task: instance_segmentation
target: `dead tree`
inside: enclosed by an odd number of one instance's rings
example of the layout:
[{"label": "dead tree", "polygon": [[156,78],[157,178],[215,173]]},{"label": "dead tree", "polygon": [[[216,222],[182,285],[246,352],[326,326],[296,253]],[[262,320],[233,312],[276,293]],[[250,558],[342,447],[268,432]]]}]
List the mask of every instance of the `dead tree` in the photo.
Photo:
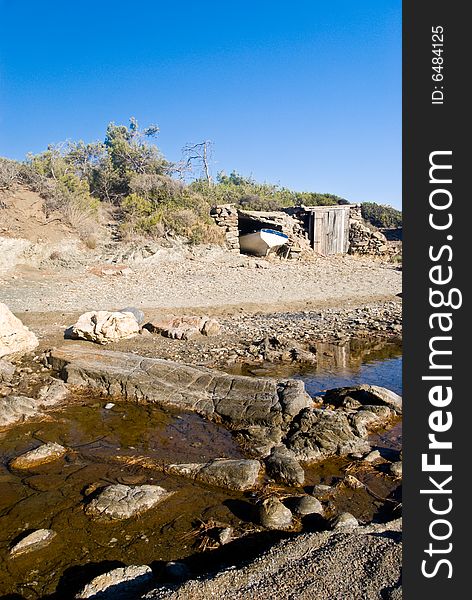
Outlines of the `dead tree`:
[{"label": "dead tree", "polygon": [[212,141],[206,140],[197,144],[188,144],[183,149],[184,162],[187,167],[191,169],[196,162],[199,165],[204,177],[209,185],[212,183],[212,179],[210,171],[210,164]]}]

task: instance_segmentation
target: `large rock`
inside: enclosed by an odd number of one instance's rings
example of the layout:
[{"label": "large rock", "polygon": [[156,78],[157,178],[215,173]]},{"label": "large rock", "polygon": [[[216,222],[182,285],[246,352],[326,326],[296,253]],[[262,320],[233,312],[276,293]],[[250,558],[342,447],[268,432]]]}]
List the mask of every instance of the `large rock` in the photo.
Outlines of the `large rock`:
[{"label": "large rock", "polygon": [[271,496],[261,502],[259,506],[259,518],[261,525],[269,529],[286,529],[290,527],[292,523],[292,513],[276,496]]},{"label": "large rock", "polygon": [[365,452],[370,450],[370,445],[364,440],[356,435],[350,425],[345,412],[314,408],[305,408],[294,421],[286,440],[287,447],[294,452],[297,457],[302,460],[317,460],[336,455],[344,455],[356,452]]},{"label": "large rock", "polygon": [[96,517],[111,520],[117,520],[126,519],[135,516],[152,508],[171,496],[174,492],[169,492],[160,486],[154,485],[130,486],[119,484],[108,486],[95,498],[90,501],[86,506],[86,513]]},{"label": "large rock", "polygon": [[11,461],[10,466],[16,469],[28,469],[57,460],[66,454],[67,450],[61,445],[54,442],[50,442],[40,446],[17,457]]},{"label": "large rock", "polygon": [[189,315],[181,316],[177,316],[171,315],[171,316],[146,324],[146,328],[153,333],[158,333],[166,337],[174,339],[181,339],[188,340],[201,335],[210,336],[219,335],[221,327],[217,321],[206,316],[193,316]]},{"label": "large rock", "polygon": [[29,534],[24,537],[11,548],[10,552],[11,556],[16,556],[27,553],[32,551],[41,549],[48,545],[56,535],[54,531],[47,529],[40,529]]},{"label": "large rock", "polygon": [[255,487],[258,479],[261,465],[258,460],[234,459],[216,459],[206,463],[173,464],[166,467],[165,471],[174,474],[191,478],[200,482],[228,489],[243,491]]},{"label": "large rock", "polygon": [[4,356],[17,357],[36,348],[39,342],[36,337],[8,308],[5,304],[0,303],[0,358]]},{"label": "large rock", "polygon": [[300,463],[295,459],[294,454],[284,446],[281,445],[273,448],[270,455],[265,460],[267,474],[278,483],[286,484],[292,486],[298,486],[303,485],[305,477],[304,470]]},{"label": "large rock", "polygon": [[131,338],[139,333],[139,325],[134,315],[130,312],[91,311],[81,315],[76,323],[72,328],[70,334],[72,338],[88,340],[100,344],[106,344],[124,339]]},{"label": "large rock", "polygon": [[139,566],[133,565],[125,567],[120,567],[96,577],[81,590],[75,597],[78,600],[86,599],[99,600],[134,600],[153,579],[153,574],[151,568],[146,565]]},{"label": "large rock", "polygon": [[64,348],[51,350],[49,362],[68,383],[93,388],[110,395],[120,395],[129,400],[154,403],[164,407],[193,411],[203,416],[221,421],[236,429],[254,425],[287,427],[297,409],[313,404],[302,382],[297,380],[282,380],[232,375],[201,367],[196,367],[162,359],[147,358],[130,353],[106,351],[97,352],[79,345],[70,344]]},{"label": "large rock", "polygon": [[39,406],[38,401],[32,398],[24,396],[8,396],[0,399],[0,427],[5,427],[18,422],[22,422],[36,416],[39,412]]},{"label": "large rock", "polygon": [[356,386],[332,389],[326,392],[324,398],[325,403],[334,405],[336,407],[341,407],[348,399],[352,399],[358,402],[362,405],[386,406],[393,410],[398,414],[402,414],[402,398],[394,392],[385,388],[379,386],[364,384],[356,385]]}]

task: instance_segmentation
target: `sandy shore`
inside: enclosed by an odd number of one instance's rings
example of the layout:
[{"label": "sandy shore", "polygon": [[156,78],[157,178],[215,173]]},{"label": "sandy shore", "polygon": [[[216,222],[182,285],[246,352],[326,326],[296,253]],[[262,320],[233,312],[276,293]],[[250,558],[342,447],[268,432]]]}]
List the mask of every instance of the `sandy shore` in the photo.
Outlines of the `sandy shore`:
[{"label": "sandy shore", "polygon": [[373,260],[346,256],[324,258],[318,257],[302,262],[282,261],[278,259],[264,260],[229,254],[218,249],[206,249],[190,254],[179,254],[132,263],[112,266],[91,255],[87,263],[76,264],[72,261],[63,268],[46,261],[40,269],[19,264],[13,272],[3,274],[0,279],[0,301],[6,303],[13,312],[79,311],[120,308],[131,305],[143,308],[158,308],[169,311],[190,308],[207,310],[210,306],[216,312],[288,310],[346,305],[361,306],[368,302],[391,299],[401,291],[401,271],[394,265]]}]

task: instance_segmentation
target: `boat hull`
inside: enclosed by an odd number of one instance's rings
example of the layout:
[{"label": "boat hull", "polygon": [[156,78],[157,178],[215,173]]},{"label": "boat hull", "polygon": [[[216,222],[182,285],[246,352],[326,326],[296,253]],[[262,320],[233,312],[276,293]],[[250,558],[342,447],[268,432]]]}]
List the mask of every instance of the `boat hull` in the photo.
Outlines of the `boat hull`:
[{"label": "boat hull", "polygon": [[286,244],[288,240],[288,236],[277,231],[273,230],[261,230],[256,232],[240,236],[239,240],[241,251],[259,256],[266,256],[271,250],[276,249]]}]

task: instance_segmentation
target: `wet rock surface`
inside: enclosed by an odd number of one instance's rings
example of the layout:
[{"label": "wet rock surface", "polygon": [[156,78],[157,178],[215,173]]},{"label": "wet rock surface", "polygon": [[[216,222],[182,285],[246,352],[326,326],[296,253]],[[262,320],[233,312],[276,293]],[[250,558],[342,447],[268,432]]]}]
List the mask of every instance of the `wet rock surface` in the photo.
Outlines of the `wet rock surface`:
[{"label": "wet rock surface", "polygon": [[12,557],[24,554],[41,549],[48,545],[57,535],[54,531],[47,529],[39,529],[25,536],[12,547],[10,553]]},{"label": "wet rock surface", "polygon": [[54,442],[50,442],[17,457],[10,462],[10,466],[15,469],[31,469],[43,464],[45,464],[57,460],[65,455],[67,451],[67,449],[61,445]]},{"label": "wet rock surface", "polygon": [[108,486],[87,504],[85,508],[87,514],[98,518],[114,520],[119,519],[128,519],[148,510],[170,497],[172,493],[159,486],[153,485],[129,486],[127,485],[117,484]]}]

